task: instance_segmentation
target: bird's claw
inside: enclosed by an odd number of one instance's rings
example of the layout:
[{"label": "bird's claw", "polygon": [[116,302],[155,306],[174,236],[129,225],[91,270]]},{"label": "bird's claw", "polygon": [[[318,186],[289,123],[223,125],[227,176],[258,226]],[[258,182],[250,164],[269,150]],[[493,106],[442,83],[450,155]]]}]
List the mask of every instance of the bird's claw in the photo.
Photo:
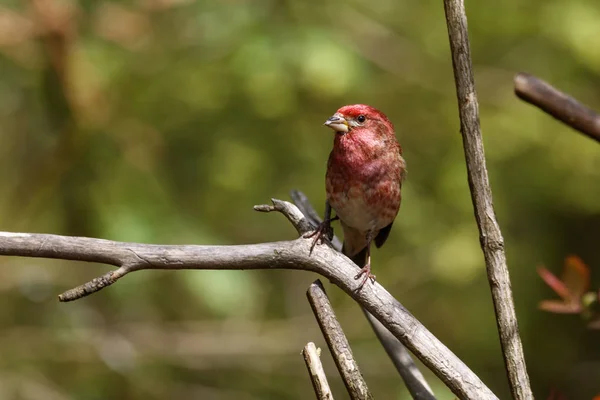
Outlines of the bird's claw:
[{"label": "bird's claw", "polygon": [[336,217],[328,219],[322,222],[318,225],[314,231],[307,233],[302,237],[306,238],[310,238],[314,237],[313,241],[310,248],[310,254],[318,242],[323,243],[323,240],[326,239],[330,242],[332,240],[334,235],[333,230],[331,227],[331,222],[337,220],[338,218],[336,215]]},{"label": "bird's claw", "polygon": [[376,276],[372,274],[371,273],[370,263],[367,263],[354,278],[356,280],[360,279],[364,274],[364,279],[363,277],[362,281],[357,289],[357,291],[362,289],[367,280],[371,280],[371,281],[374,285],[376,278]]}]

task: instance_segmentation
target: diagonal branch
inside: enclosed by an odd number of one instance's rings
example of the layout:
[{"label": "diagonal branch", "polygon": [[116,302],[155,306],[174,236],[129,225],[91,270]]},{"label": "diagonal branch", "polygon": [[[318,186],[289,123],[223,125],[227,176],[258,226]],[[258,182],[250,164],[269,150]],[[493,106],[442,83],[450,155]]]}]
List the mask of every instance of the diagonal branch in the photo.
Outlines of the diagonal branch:
[{"label": "diagonal branch", "polygon": [[512,395],[515,400],[533,399],[519,332],[504,248],[504,241],[495,214],[492,201],[492,193],[487,173],[482,136],[480,128],[477,97],[475,89],[467,25],[467,19],[463,0],[444,0],[445,11],[450,44],[457,95],[461,130],[467,167],[469,185],[480,235],[480,241],[486,263],[488,279],[495,309],[499,334]]},{"label": "diagonal branch", "polygon": [[[362,309],[376,335],[389,357],[401,376],[407,388],[413,399],[418,400],[436,400],[432,390],[421,373],[418,369],[409,353],[399,340],[394,337],[380,322],[367,311]],[[293,189],[290,194],[295,204],[310,222],[312,225],[317,226],[321,221],[321,219],[304,193]],[[341,251],[342,243],[335,235],[331,241],[332,245],[336,250]]]},{"label": "diagonal branch", "polygon": [[350,345],[337,318],[321,282],[318,280],[311,284],[307,292],[307,297],[320,328],[326,341],[338,370],[352,400],[374,399],[369,390],[351,351]]},{"label": "diagonal branch", "polygon": [[313,342],[309,342],[304,348],[302,352],[316,396],[317,400],[333,400],[333,396],[322,364],[320,360],[320,349],[317,348]]},{"label": "diagonal branch", "polygon": [[586,106],[582,104],[572,97],[560,91],[552,86],[548,83],[529,74],[523,73],[519,73],[514,77],[515,94],[521,99],[539,108],[562,122],[592,139],[600,143],[600,115]]},{"label": "diagonal branch", "polygon": [[[352,261],[327,245],[316,246],[309,255],[312,240],[301,237],[295,240],[247,245],[220,246],[178,245],[154,245],[120,242],[98,239],[42,234],[0,232],[0,255],[36,257],[106,263],[120,267],[113,273],[105,274],[108,285],[132,271],[148,269],[178,270],[183,269],[209,269],[228,270],[251,269],[292,269],[316,272],[333,282],[376,318],[416,356],[442,380],[460,399],[498,399],[467,366],[429,331],[384,288],[378,283],[368,285],[357,291],[358,284],[354,278],[357,267]],[[278,211],[286,215],[300,233],[304,233],[310,225],[293,204],[273,199],[273,206],[258,206],[259,211]],[[89,282],[82,287],[83,295],[99,290]],[[78,297],[69,297],[67,292],[62,300],[73,300]]]}]

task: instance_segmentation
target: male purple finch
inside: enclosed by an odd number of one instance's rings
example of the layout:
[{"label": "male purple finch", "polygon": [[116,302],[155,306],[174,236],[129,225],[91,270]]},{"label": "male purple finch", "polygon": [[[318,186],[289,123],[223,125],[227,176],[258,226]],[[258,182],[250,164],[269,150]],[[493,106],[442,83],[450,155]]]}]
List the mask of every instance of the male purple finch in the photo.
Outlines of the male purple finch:
[{"label": "male purple finch", "polygon": [[[392,123],[382,112],[368,105],[358,104],[345,106],[340,109],[324,123],[335,131],[334,145],[328,160],[326,179],[326,187],[327,201],[324,221],[316,232],[315,244],[323,234],[329,234],[331,220],[340,219],[344,234],[343,253],[354,261],[361,269],[355,280],[364,275],[359,290],[369,278],[374,282],[375,276],[371,274],[370,249],[373,239],[378,249],[385,243],[399,209],[401,201],[401,186],[406,174],[406,164],[402,156],[402,149],[396,138]],[[331,219],[331,208],[335,211],[336,217]]]}]

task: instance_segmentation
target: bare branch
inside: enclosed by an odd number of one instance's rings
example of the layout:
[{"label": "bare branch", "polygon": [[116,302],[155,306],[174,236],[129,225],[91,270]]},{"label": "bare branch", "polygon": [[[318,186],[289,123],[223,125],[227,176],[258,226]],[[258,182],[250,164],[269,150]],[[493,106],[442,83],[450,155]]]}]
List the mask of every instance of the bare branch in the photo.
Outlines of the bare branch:
[{"label": "bare branch", "polygon": [[[409,353],[399,340],[394,337],[380,322],[363,308],[363,310],[377,337],[400,374],[407,388],[413,399],[420,400],[435,400],[432,390],[421,373],[418,369]],[[292,190],[290,194],[295,204],[309,221],[316,227],[321,221],[321,219],[305,194],[296,190]],[[331,242],[333,247],[337,250],[341,252],[342,244],[338,237],[334,236]]]},{"label": "bare branch", "polygon": [[600,143],[600,115],[586,106],[582,104],[572,97],[556,89],[548,83],[529,74],[523,73],[519,73],[514,77],[515,94],[521,99],[539,108],[565,124],[593,139]]},{"label": "bare branch", "polygon": [[479,229],[481,246],[485,257],[488,279],[491,289],[501,344],[513,399],[533,399],[526,367],[517,321],[501,231],[496,219],[492,201],[492,194],[487,172],[482,137],[480,127],[477,97],[474,84],[466,15],[463,0],[444,0],[445,11],[450,43],[457,94],[461,130],[467,166],[468,178],[477,224]]},{"label": "bare branch", "polygon": [[265,212],[279,211],[289,220],[300,235],[302,235],[314,229],[315,227],[311,225],[310,221],[306,219],[301,211],[294,205],[288,202],[276,199],[271,199],[273,205],[260,205],[254,206],[254,211]]},{"label": "bare branch", "polygon": [[317,349],[313,342],[309,342],[304,348],[302,352],[316,396],[317,400],[333,400],[333,396],[326,377],[320,358],[320,349]]},{"label": "bare branch", "polygon": [[[469,368],[428,330],[378,283],[364,286],[362,290],[357,290],[359,283],[354,279],[357,266],[348,258],[326,245],[316,246],[309,256],[309,252],[312,240],[301,237],[297,240],[248,245],[220,246],[178,245],[154,245],[120,242],[98,239],[41,234],[0,232],[0,255],[36,257],[104,263],[124,267],[115,271],[116,277],[113,281],[135,270],[154,269],[212,269],[223,270],[258,269],[292,269],[316,272],[333,282],[374,316],[417,357],[441,379],[460,399],[498,399]],[[307,226],[305,218],[294,218],[302,214],[293,204],[274,200],[274,208],[279,207],[289,219],[295,221],[300,232]]]},{"label": "bare branch", "polygon": [[348,341],[336,316],[332,306],[320,281],[316,280],[310,286],[307,292],[307,297],[320,328],[327,343],[337,368],[352,400],[374,399],[369,391],[366,383],[354,358]]}]

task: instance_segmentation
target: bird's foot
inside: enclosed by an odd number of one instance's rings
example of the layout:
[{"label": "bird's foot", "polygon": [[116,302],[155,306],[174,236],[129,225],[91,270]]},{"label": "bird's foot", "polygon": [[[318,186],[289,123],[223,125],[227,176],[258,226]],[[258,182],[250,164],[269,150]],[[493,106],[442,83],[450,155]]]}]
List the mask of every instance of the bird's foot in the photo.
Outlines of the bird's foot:
[{"label": "bird's foot", "polygon": [[360,279],[364,274],[362,281],[357,289],[357,291],[362,289],[362,288],[366,282],[366,281],[370,279],[373,284],[375,283],[376,277],[375,275],[371,274],[371,269],[370,262],[365,265],[365,266],[361,268],[360,272],[353,278],[356,280]]},{"label": "bird's foot", "polygon": [[318,225],[314,231],[307,233],[302,237],[309,238],[314,237],[313,241],[310,248],[310,254],[318,242],[324,243],[323,242],[324,237],[330,242],[333,238],[333,230],[330,223],[340,218],[336,217],[330,218],[323,221]]}]

